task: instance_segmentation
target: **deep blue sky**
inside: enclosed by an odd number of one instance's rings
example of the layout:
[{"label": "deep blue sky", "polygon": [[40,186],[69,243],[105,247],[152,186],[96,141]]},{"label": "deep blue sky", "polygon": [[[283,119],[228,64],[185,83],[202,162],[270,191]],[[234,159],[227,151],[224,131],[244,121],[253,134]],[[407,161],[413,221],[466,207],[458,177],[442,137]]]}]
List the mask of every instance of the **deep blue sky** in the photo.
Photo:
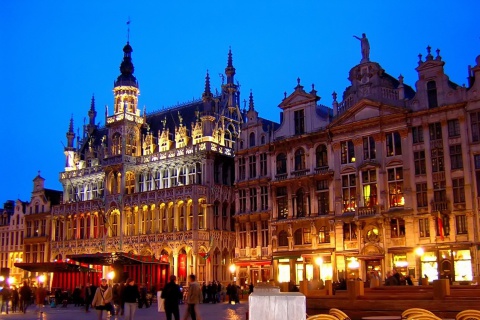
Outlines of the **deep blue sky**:
[{"label": "deep blue sky", "polygon": [[232,47],[236,78],[241,83],[242,99],[248,99],[249,90],[253,91],[256,107],[262,117],[279,121],[279,105],[285,91],[290,95],[298,77],[308,90],[313,82],[323,104],[331,106],[333,90],[341,95],[348,84],[348,72],[361,58],[359,41],[351,36],[366,33],[371,45],[370,59],[382,65],[386,72],[396,77],[402,73],[406,83],[414,87],[417,76],[415,69],[419,53],[426,54],[426,46],[431,45],[434,50],[440,47],[446,71],[451,80],[461,85],[466,82],[468,64],[474,65],[476,56],[480,53],[480,29],[478,25],[479,1],[329,1],[267,1],[255,0],[233,1],[47,1],[2,0],[0,4],[0,55],[3,73],[0,78],[3,101],[0,143],[2,150],[0,161],[0,206],[8,199],[30,200],[33,179],[40,170],[48,188],[62,189],[57,177],[64,168],[63,145],[70,118],[73,113],[76,128],[81,126],[89,108],[91,96],[95,94],[98,114],[96,122],[104,123],[104,106],[113,104],[113,81],[117,77],[127,35],[126,20],[131,19],[130,42],[133,48],[133,61],[141,92],[139,104],[149,112],[200,97],[203,91],[206,69],[210,71],[213,86],[218,88],[222,82],[218,75],[226,67],[228,47]]}]

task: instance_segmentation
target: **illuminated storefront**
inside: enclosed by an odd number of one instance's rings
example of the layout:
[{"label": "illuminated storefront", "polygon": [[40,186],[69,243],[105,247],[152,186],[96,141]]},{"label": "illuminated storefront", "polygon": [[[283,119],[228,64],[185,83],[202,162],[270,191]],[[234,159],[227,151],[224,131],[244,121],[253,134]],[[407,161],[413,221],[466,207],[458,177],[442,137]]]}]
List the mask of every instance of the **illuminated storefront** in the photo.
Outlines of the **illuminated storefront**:
[{"label": "illuminated storefront", "polygon": [[440,279],[449,279],[456,282],[467,281],[473,281],[472,261],[471,252],[469,248],[460,248],[456,249],[450,248],[442,248],[433,250],[425,249],[425,252],[420,257],[420,272],[423,277],[428,277],[429,281]]}]

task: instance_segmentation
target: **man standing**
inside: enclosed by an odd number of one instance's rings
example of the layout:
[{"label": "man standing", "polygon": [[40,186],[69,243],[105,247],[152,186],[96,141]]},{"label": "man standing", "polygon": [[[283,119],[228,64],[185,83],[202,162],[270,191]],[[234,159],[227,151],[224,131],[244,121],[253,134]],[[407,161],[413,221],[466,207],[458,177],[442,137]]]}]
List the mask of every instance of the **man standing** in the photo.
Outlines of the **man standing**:
[{"label": "man standing", "polygon": [[91,303],[92,303],[94,292],[90,283],[87,283],[85,289],[85,294],[84,292],[85,300],[85,311],[88,312],[89,312],[89,308]]},{"label": "man standing", "polygon": [[22,305],[21,304],[22,312],[26,314],[26,310],[31,301],[32,291],[30,287],[28,285],[27,281],[24,281],[23,285],[20,290],[20,293]]},{"label": "man standing", "polygon": [[196,280],[196,276],[192,274],[192,275],[189,276],[189,282],[190,282],[188,291],[187,296],[187,311],[184,320],[188,320],[189,314],[192,320],[197,320],[196,310],[195,305],[200,303],[202,299],[202,291],[198,282],[194,281]]},{"label": "man standing", "polygon": [[176,279],[176,275],[170,275],[170,282],[166,284],[161,293],[161,298],[164,299],[164,307],[166,315],[166,320],[172,320],[172,313],[175,320],[180,320],[179,311],[179,302],[182,298],[182,293],[180,289],[180,286],[175,283]]},{"label": "man standing", "polygon": [[43,314],[43,310],[47,293],[46,289],[44,288],[43,283],[39,283],[39,287],[36,289],[35,294],[35,302],[37,309],[38,314],[41,315]]}]

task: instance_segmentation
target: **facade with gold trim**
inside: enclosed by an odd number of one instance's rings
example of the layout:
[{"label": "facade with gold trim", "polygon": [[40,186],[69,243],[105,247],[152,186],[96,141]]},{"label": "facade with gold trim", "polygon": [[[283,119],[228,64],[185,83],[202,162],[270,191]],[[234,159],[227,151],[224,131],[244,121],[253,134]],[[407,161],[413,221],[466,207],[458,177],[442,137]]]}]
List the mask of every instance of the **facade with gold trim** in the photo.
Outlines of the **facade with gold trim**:
[{"label": "facade with gold trim", "polygon": [[[426,57],[419,56],[415,89],[405,84],[402,76],[395,78],[386,73],[380,65],[366,57],[349,71],[350,86],[346,88],[341,102],[334,91],[332,109],[317,103],[319,99],[314,88],[309,92],[305,91],[299,80],[294,92],[281,101],[281,124],[272,134],[272,139],[261,146],[238,145],[237,156],[242,155],[246,160],[236,160],[237,240],[237,273],[243,262],[258,259],[248,254],[251,250],[248,241],[242,241],[239,235],[245,228],[242,223],[270,215],[271,278],[279,282],[360,278],[368,281],[372,271],[378,271],[383,279],[392,268],[417,280],[426,275],[430,281],[445,277],[456,283],[477,281],[480,270],[477,247],[479,243],[478,200],[480,185],[480,80],[480,56],[474,68],[469,68],[469,87],[454,84],[444,72],[444,64],[438,50],[434,56],[428,47]],[[251,210],[248,179],[238,175],[242,165],[249,169],[249,157],[256,154],[265,150],[268,160],[268,175],[262,178],[269,191],[269,211]],[[247,117],[244,127],[255,121]],[[245,213],[240,209],[245,202]]]},{"label": "facade with gold trim", "polygon": [[[65,171],[60,173],[60,180],[63,186],[64,203],[53,208],[51,258],[58,260],[72,254],[107,252],[123,252],[155,257],[170,264],[170,272],[176,275],[183,282],[189,274],[196,274],[199,281],[228,281],[230,275],[227,269],[234,253],[235,236],[233,231],[234,197],[233,189],[234,169],[234,146],[239,135],[242,118],[238,106],[240,93],[234,79],[235,72],[230,51],[226,70],[226,83],[222,83],[221,93],[212,95],[208,71],[202,99],[148,114],[138,108],[139,86],[133,74],[132,47],[127,43],[123,50],[124,57],[120,67],[121,74],[114,83],[114,110],[105,109],[105,127],[97,127],[95,103],[93,97],[88,115],[89,119],[82,137],[77,137],[76,145],[72,119],[67,133],[66,160]],[[140,279],[147,284],[149,279]]]}]

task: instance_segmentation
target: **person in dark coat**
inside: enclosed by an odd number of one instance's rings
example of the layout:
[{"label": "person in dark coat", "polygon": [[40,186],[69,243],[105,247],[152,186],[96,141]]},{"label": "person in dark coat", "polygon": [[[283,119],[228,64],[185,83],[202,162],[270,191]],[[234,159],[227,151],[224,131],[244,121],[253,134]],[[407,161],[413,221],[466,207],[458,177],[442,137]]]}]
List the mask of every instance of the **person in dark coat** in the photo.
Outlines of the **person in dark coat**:
[{"label": "person in dark coat", "polygon": [[128,320],[133,320],[134,316],[137,306],[137,301],[140,297],[139,290],[133,279],[130,278],[126,280],[126,284],[122,290],[121,299],[123,301],[125,310],[124,309],[125,319]]},{"label": "person in dark coat", "polygon": [[183,295],[180,289],[180,286],[176,284],[176,276],[171,274],[170,278],[170,282],[166,284],[161,293],[161,298],[164,299],[164,307],[166,315],[166,320],[172,320],[172,313],[175,320],[180,320],[179,311],[179,304],[183,297]]},{"label": "person in dark coat", "polygon": [[17,312],[17,310],[19,306],[19,302],[20,298],[18,290],[15,286],[14,289],[12,291],[12,312]]},{"label": "person in dark coat", "polygon": [[21,306],[23,313],[26,313],[26,310],[28,306],[30,303],[32,295],[32,291],[30,287],[28,285],[27,281],[24,281],[22,288],[21,287],[20,291],[22,306]]},{"label": "person in dark coat", "polygon": [[85,311],[88,312],[89,312],[89,308],[91,303],[92,303],[95,292],[94,288],[92,288],[91,284],[87,283],[86,285],[84,294],[85,298]]}]

